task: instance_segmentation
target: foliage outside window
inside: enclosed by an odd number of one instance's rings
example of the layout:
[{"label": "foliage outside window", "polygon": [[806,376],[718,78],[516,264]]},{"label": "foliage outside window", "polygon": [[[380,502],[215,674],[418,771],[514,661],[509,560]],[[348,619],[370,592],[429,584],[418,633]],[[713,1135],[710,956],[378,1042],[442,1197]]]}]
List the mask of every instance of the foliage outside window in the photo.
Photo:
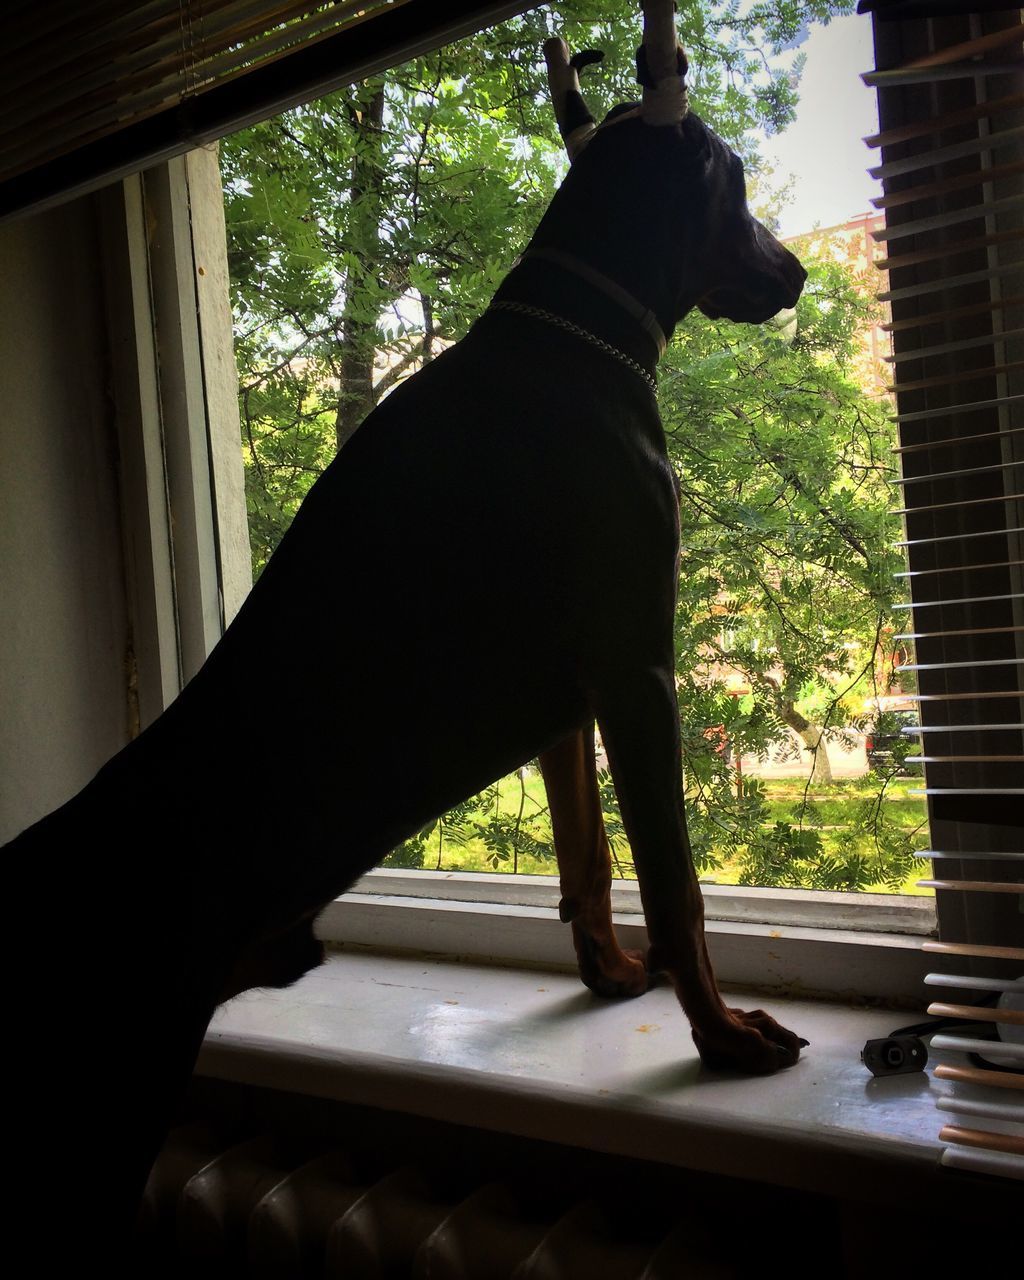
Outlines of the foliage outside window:
[{"label": "foliage outside window", "polygon": [[[821,247],[801,252],[811,275],[798,309],[797,333],[708,321],[695,312],[680,326],[659,371],[659,403],[681,488],[682,555],[675,645],[690,824],[697,862],[706,879],[788,887],[901,890],[911,872],[911,851],[926,844],[923,803],[906,798],[903,740],[862,780],[837,783],[828,774],[829,747],[865,731],[891,728],[870,701],[893,687],[893,579],[897,564],[890,406],[856,379],[857,333],[870,321],[863,288]],[[563,0],[233,136],[222,147],[253,568],[258,574],[315,478],[389,389],[467,331],[528,239],[565,169],[547,98],[540,45],[555,30],[576,47],[603,47],[606,61],[588,75],[587,99],[602,110],[636,95],[631,69],[639,32],[620,0]],[[679,13],[694,109],[745,158],[753,205],[770,225],[777,200],[760,174],[751,131],[785,128],[797,105],[795,78],[767,72],[765,57],[793,41],[804,23],[850,9],[821,0],[735,7],[705,1]],[[394,865],[455,869],[555,871],[540,774],[527,767],[450,812],[391,855]],[[787,740],[808,760],[804,779],[784,785],[743,774],[736,765]],[[514,609],[530,609],[529,564],[495,564],[494,587]],[[607,824],[620,873],[632,874],[611,779],[601,774]]]}]

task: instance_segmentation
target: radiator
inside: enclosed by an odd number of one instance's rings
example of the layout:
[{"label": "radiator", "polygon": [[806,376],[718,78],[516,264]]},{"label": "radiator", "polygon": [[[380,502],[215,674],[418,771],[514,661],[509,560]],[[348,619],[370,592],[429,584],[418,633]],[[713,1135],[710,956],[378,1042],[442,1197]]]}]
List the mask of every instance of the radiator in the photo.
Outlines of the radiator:
[{"label": "radiator", "polygon": [[147,1275],[257,1277],[261,1280],[341,1280],[634,1280],[722,1280],[744,1274],[736,1259],[727,1262],[728,1236],[713,1238],[701,1212],[637,1211],[635,1204],[619,1213],[590,1195],[555,1190],[538,1165],[537,1179],[519,1169],[514,1177],[470,1184],[449,1169],[439,1174],[411,1161],[376,1170],[363,1154],[269,1133],[233,1140],[192,1123],[173,1131],[150,1178],[140,1219],[140,1238]]}]

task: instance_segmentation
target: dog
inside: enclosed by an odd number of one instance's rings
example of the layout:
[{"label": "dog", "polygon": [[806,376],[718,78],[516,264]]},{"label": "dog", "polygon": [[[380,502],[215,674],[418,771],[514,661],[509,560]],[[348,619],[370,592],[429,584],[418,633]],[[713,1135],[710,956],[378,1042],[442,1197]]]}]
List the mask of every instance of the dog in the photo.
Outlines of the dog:
[{"label": "dog", "polygon": [[[696,305],[708,316],[758,323],[795,304],[806,276],[800,264],[748,211],[741,162],[686,106],[685,57],[676,40],[671,3],[648,3],[638,65],[644,96],[594,124],[579,89],[577,65],[560,39],[545,44],[556,114],[572,165],[528,248],[468,335],[395,390],[369,417],[314,486],[234,622],[181,696],[78,795],[7,846],[8,864],[36,875],[35,905],[77,940],[74,953],[86,994],[55,1018],[37,992],[24,1016],[40,1049],[38,1088],[87,1151],[99,1151],[120,1170],[117,1190],[103,1192],[128,1212],[156,1155],[216,1005],[248,987],[289,984],[323,957],[311,927],[321,908],[429,820],[538,755],[548,791],[562,888],[561,918],[571,924],[583,982],[604,996],[641,994],[655,972],[671,978],[705,1063],[760,1074],[795,1062],[803,1042],[764,1013],[728,1009],[718,992],[704,938],[702,900],[687,840],[672,639],[678,547],[678,494],[656,406],[654,367],[675,324]],[[600,727],[636,866],[651,944],[647,957],[619,949],[610,920],[610,866],[594,763],[594,722]],[[505,560],[530,565],[530,598],[513,609],[492,588],[492,566]],[[59,876],[62,903],[84,901],[84,913],[57,903],[48,883]]]}]

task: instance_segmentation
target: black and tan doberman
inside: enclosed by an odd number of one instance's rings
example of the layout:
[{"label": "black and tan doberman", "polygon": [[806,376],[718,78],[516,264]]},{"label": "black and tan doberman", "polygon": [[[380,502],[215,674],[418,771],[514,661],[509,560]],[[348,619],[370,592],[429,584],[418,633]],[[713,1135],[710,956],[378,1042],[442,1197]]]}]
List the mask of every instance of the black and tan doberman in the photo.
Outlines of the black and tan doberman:
[{"label": "black and tan doberman", "polygon": [[[562,917],[571,922],[584,982],[603,995],[639,995],[653,970],[670,975],[706,1063],[759,1073],[795,1062],[801,1042],[763,1013],[728,1009],[719,994],[705,947],[702,901],[687,841],[673,655],[679,500],[655,401],[654,369],[666,336],[691,308],[756,324],[795,304],[806,273],[748,211],[741,162],[688,108],[670,4],[649,4],[640,66],[645,99],[593,125],[562,41],[546,46],[556,111],[574,163],[527,250],[470,334],[398,388],[370,416],[313,488],[235,621],[178,700],[69,803],[13,841],[5,855],[37,878],[36,905],[49,929],[67,936],[83,986],[77,998],[62,984],[48,1013],[37,993],[26,1015],[50,1074],[40,1086],[87,1152],[101,1149],[122,1168],[127,1201],[146,1175],[217,1003],[248,986],[289,983],[321,958],[311,925],[323,906],[438,814],[539,754],[549,792],[562,886]],[[610,922],[610,863],[597,794],[594,723],[600,726],[637,870],[651,945],[647,958],[619,950]],[[493,588],[495,564],[525,565],[529,591],[513,600]]]}]

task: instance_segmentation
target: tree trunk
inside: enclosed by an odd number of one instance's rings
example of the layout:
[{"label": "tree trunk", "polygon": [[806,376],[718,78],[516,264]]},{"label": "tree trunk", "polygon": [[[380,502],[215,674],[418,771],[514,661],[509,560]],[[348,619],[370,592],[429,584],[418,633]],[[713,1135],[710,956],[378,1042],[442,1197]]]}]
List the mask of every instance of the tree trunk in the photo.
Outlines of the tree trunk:
[{"label": "tree trunk", "polygon": [[813,761],[811,779],[811,783],[829,783],[833,781],[831,767],[823,730],[809,722],[796,708],[794,702],[784,691],[781,682],[772,675],[765,673],[759,678],[772,689],[779,714],[786,725],[795,731],[812,754]]},{"label": "tree trunk", "polygon": [[434,343],[436,335],[433,306],[433,299],[428,295],[420,292],[419,296],[424,322],[424,335],[422,349],[422,361],[424,365],[434,358]]},{"label": "tree trunk", "polygon": [[833,779],[823,730],[814,725],[798,712],[791,700],[783,699],[780,708],[780,713],[785,723],[797,733],[806,746],[813,754],[813,763],[811,777],[811,783],[831,783]]},{"label": "tree trunk", "polygon": [[356,136],[349,192],[348,242],[361,263],[358,273],[350,266],[347,271],[341,329],[340,382],[336,419],[336,447],[341,449],[376,403],[373,379],[376,349],[377,317],[373,306],[368,308],[362,293],[363,279],[370,279],[376,295],[381,262],[380,224],[381,220],[385,153],[384,123],[384,82],[378,78],[363,83],[359,88],[356,103],[350,110]]}]

